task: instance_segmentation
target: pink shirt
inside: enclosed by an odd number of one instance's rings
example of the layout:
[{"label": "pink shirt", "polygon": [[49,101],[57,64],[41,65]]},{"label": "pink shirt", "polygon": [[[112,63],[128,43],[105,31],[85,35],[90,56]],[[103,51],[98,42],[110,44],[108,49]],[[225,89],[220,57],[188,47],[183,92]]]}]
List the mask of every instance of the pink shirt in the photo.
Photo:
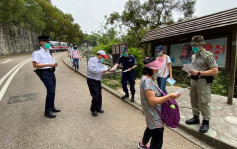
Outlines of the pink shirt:
[{"label": "pink shirt", "polygon": [[80,58],[79,50],[73,50],[72,53],[72,58],[76,59],[74,58]]}]

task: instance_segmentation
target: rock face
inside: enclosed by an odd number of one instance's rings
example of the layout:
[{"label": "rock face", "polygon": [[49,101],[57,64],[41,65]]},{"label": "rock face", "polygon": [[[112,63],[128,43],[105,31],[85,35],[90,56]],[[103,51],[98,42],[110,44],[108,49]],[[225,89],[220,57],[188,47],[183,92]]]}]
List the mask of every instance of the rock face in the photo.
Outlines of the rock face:
[{"label": "rock face", "polygon": [[37,40],[38,34],[29,30],[18,27],[0,22],[0,56],[13,54],[22,53],[28,53],[33,51],[39,47],[38,38]]}]

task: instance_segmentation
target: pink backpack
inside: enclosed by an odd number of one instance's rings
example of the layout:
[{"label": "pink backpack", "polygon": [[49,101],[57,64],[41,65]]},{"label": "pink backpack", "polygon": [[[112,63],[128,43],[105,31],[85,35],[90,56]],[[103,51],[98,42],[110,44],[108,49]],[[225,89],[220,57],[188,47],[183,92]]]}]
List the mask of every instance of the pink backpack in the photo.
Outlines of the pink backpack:
[{"label": "pink backpack", "polygon": [[[179,109],[178,105],[176,101],[172,99],[171,99],[161,104],[161,113],[157,108],[156,106],[155,108],[156,110],[160,116],[162,121],[169,127],[173,128],[177,128],[179,124],[180,120],[180,116]],[[166,95],[159,87],[158,89],[161,93],[163,96],[167,96]]]}]

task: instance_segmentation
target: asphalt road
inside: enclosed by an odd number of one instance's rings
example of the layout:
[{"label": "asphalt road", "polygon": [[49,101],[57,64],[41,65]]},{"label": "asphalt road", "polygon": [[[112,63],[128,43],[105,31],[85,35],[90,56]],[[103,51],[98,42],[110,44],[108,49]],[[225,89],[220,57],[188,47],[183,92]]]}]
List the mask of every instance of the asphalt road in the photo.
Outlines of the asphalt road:
[{"label": "asphalt road", "polygon": [[[56,91],[56,98],[55,102],[56,106],[62,110],[55,119],[50,119],[43,116],[46,90],[43,84],[33,71],[32,62],[30,61],[23,65],[15,74],[10,82],[10,75],[4,80],[0,86],[0,95],[5,88],[6,91],[0,100],[0,149],[75,149],[82,149],[86,148],[97,149],[136,149],[137,143],[142,137],[146,126],[143,114],[139,111],[115,97],[109,93],[103,90],[103,104],[104,114],[100,114],[96,117],[92,116],[89,110],[91,101],[91,97],[87,86],[86,79],[73,71],[62,62],[62,53],[55,53],[54,56],[59,65],[56,71],[57,84]],[[195,149],[199,147],[172,131],[166,128],[164,135],[164,140],[163,149]],[[27,59],[31,58],[31,54],[25,54],[16,56],[0,57],[0,76],[1,78],[17,65]]]}]

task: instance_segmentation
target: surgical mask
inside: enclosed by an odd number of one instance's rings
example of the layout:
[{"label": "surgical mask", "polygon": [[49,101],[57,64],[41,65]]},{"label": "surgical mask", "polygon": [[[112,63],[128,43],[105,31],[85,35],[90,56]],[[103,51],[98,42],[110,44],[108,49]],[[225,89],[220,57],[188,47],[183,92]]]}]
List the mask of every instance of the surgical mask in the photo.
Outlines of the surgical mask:
[{"label": "surgical mask", "polygon": [[102,64],[104,62],[104,58],[102,58],[99,60]]},{"label": "surgical mask", "polygon": [[77,48],[74,48],[74,50],[77,50]]},{"label": "surgical mask", "polygon": [[122,53],[122,56],[127,56],[127,53]]},{"label": "surgical mask", "polygon": [[50,43],[47,43],[43,46],[47,49],[50,49],[51,46]]},{"label": "surgical mask", "polygon": [[162,56],[162,52],[157,52],[158,57],[159,56]]},{"label": "surgical mask", "polygon": [[197,53],[198,52],[200,51],[200,48],[196,46],[194,47],[192,47],[193,52]]}]

